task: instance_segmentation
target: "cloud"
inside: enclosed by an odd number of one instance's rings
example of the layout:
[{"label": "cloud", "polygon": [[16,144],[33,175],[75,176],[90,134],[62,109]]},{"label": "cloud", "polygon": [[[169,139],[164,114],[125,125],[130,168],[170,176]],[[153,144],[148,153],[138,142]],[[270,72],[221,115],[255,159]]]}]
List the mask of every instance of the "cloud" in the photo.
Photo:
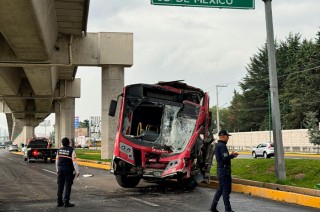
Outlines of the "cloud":
[{"label": "cloud", "polygon": [[[142,83],[155,83],[159,81],[167,81],[184,79],[188,83],[210,92],[211,96],[211,104],[215,105],[215,85],[220,84],[229,85],[220,90],[219,102],[223,105],[227,105],[231,101],[234,89],[239,89],[238,84],[247,72],[245,68],[250,61],[250,57],[266,42],[266,30],[264,5],[263,1],[256,1],[256,10],[250,10],[181,7],[154,6],[148,0],[124,0],[120,1],[110,0],[97,0],[91,1],[88,24],[88,32],[134,32],[134,66],[125,70],[125,84]],[[314,38],[319,28],[320,13],[318,11],[320,4],[320,0],[299,1],[283,0],[281,1],[272,1],[275,37],[279,40],[284,39],[290,32],[301,33],[303,37]],[[82,98],[91,98],[83,93]],[[87,86],[82,86],[83,89],[90,90]],[[99,88],[94,88],[96,94]],[[82,82],[85,83],[85,77]],[[79,105],[75,107],[84,107]]]},{"label": "cloud", "polygon": [[[190,84],[210,92],[211,98],[211,105],[215,105],[216,99],[216,84],[229,85],[219,90],[219,105],[227,106],[231,100],[234,89],[239,89],[238,84],[246,73],[246,67],[251,58],[266,41],[266,30],[264,4],[262,0],[256,0],[256,9],[250,10],[203,8],[157,6],[150,4],[150,0],[95,0],[90,2],[88,25],[88,32],[132,32],[134,36],[134,65],[130,68],[126,68],[125,75],[125,84],[142,83],[155,83],[159,81],[167,81],[183,79]],[[272,1],[274,32],[276,40],[283,40],[290,33],[300,33],[302,37],[310,39],[315,37],[320,28],[319,0],[298,1],[286,0]],[[82,120],[101,113],[101,77],[100,68],[79,67],[76,77],[82,77],[81,99],[76,99],[76,114]]]}]

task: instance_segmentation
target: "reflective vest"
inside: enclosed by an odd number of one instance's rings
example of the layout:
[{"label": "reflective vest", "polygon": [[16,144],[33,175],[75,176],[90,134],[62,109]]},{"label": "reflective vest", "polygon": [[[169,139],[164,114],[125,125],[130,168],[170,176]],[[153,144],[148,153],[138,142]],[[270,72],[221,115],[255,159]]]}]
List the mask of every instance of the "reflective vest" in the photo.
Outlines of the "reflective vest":
[{"label": "reflective vest", "polygon": [[71,168],[73,170],[74,170],[72,156],[72,152],[75,150],[71,147],[63,147],[59,149],[57,153],[58,155],[58,166],[67,166]]}]

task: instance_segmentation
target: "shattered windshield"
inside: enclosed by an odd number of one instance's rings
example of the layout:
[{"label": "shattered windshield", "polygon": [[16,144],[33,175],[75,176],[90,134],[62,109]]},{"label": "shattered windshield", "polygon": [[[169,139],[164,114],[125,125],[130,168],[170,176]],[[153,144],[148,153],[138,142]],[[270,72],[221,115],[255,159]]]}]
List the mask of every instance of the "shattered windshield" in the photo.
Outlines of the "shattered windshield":
[{"label": "shattered windshield", "polygon": [[175,153],[179,153],[183,151],[187,145],[193,133],[196,123],[196,119],[191,118],[182,113],[178,113],[181,109],[180,107],[165,105],[164,110],[162,121],[161,133],[156,142],[169,147]]},{"label": "shattered windshield", "polygon": [[158,102],[149,102],[139,101],[128,98],[125,104],[122,128],[122,134],[131,140],[137,142],[141,145],[152,147],[155,146],[159,146],[166,149],[170,149],[174,153],[180,153],[185,149],[194,131],[199,111],[199,106],[193,106],[181,104],[179,105],[181,106],[165,104]]}]

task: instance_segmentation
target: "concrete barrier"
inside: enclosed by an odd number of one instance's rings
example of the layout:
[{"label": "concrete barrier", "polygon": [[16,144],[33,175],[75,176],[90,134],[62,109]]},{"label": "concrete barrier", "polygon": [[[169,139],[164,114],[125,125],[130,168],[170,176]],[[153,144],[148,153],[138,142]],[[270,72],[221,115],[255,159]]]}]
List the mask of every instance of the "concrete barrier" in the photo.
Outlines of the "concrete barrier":
[{"label": "concrete barrier", "polygon": [[[268,131],[254,131],[250,132],[230,132],[232,135],[228,141],[228,145],[229,149],[235,149],[245,151],[250,151],[254,147],[255,147],[262,142],[266,142],[270,141],[273,142],[273,136],[272,132]],[[295,129],[293,130],[282,130],[282,137],[284,150],[287,152],[301,152],[316,153],[319,151],[319,147],[314,145],[309,142],[309,137],[307,129]]]}]

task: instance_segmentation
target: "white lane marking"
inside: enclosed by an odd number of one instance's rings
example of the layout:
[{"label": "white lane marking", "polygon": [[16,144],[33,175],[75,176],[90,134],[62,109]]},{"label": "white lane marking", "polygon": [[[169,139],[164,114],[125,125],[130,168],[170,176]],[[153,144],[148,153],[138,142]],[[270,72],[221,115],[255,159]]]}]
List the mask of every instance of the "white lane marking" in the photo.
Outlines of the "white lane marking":
[{"label": "white lane marking", "polygon": [[26,163],[20,162],[18,162],[24,165],[28,165]]},{"label": "white lane marking", "polygon": [[152,203],[151,202],[142,200],[134,197],[129,197],[132,199],[145,204],[148,205],[155,207],[158,207],[159,205]]},{"label": "white lane marking", "polygon": [[55,174],[57,173],[49,170],[43,169],[41,170],[54,174]]},{"label": "white lane marking", "polygon": [[13,161],[15,159],[9,158],[8,159]]}]

